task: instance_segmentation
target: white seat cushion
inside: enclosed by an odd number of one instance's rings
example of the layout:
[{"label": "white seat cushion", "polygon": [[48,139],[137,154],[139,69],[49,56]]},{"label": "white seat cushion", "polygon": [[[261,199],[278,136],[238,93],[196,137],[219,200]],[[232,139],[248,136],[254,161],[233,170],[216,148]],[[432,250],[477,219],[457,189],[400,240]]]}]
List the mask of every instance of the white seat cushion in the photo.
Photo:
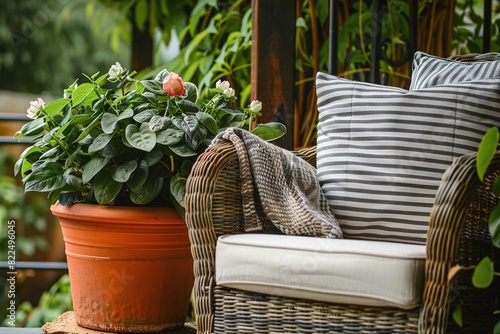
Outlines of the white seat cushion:
[{"label": "white seat cushion", "polygon": [[375,241],[340,239],[330,239],[281,235],[251,234],[220,236],[216,250],[216,283],[222,286],[266,294],[334,303],[369,306],[392,307],[410,309],[418,306],[421,300],[424,276],[425,254],[425,246],[419,245]]}]

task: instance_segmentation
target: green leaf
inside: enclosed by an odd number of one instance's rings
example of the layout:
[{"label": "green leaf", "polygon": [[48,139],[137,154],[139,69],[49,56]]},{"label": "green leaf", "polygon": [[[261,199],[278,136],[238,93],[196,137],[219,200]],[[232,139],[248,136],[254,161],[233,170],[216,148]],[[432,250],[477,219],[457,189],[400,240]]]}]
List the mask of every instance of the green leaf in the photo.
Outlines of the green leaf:
[{"label": "green leaf", "polygon": [[34,136],[40,134],[43,130],[45,125],[45,121],[44,118],[38,118],[23,125],[18,133],[16,134],[20,140],[23,136]]},{"label": "green leaf", "polygon": [[89,182],[93,177],[103,169],[110,160],[111,159],[99,156],[96,156],[82,167],[82,183],[85,184]]},{"label": "green leaf", "polygon": [[148,177],[149,173],[149,167],[146,161],[142,160],[141,159],[138,166],[132,174],[127,182],[127,184],[133,192],[134,191],[139,191],[145,182]]},{"label": "green leaf", "polygon": [[141,0],[136,4],[135,11],[135,21],[137,25],[138,28],[142,31],[144,30],[146,19],[147,21],[148,8],[147,1],[145,0]]},{"label": "green leaf", "polygon": [[198,99],[199,94],[198,89],[196,85],[190,82],[184,82],[184,83],[186,90],[187,95],[185,98],[186,101],[189,101],[195,103]]},{"label": "green leaf", "polygon": [[493,184],[492,191],[497,197],[500,197],[500,177],[497,177]]},{"label": "green leaf", "polygon": [[37,170],[35,170],[25,178],[22,180],[25,184],[25,191],[49,192],[62,187],[65,185],[62,166],[58,163],[54,162],[45,162],[41,163]]},{"label": "green leaf", "polygon": [[154,80],[141,80],[140,83],[144,86],[146,90],[155,94],[162,95],[167,95],[163,89],[163,86],[161,82]]},{"label": "green leaf", "polygon": [[[95,83],[98,85],[107,78],[109,77],[109,73],[106,73],[102,75],[96,79],[95,78]],[[100,72],[95,73],[97,74]]]},{"label": "green leaf", "polygon": [[129,124],[125,131],[125,135],[127,140],[132,146],[136,148],[144,151],[149,152],[155,147],[156,143],[156,133],[150,130],[147,123],[142,124],[140,129],[134,124]]},{"label": "green leaf", "polygon": [[165,145],[174,145],[182,141],[185,135],[184,131],[177,129],[169,128],[164,131],[157,133],[157,138],[156,136],[157,143]]},{"label": "green leaf", "polygon": [[103,103],[106,101],[105,97],[102,97],[99,99],[93,104],[92,109],[94,111],[99,111],[102,107]]},{"label": "green leaf", "polygon": [[129,108],[128,108],[124,110],[124,111],[119,114],[118,119],[120,120],[127,119],[134,116],[134,112],[133,109]]},{"label": "green leaf", "polygon": [[82,124],[92,119],[93,119],[91,115],[86,114],[82,114],[80,115],[72,115],[70,116],[70,120],[66,123],[57,131],[55,135],[59,136],[69,127],[75,124]]},{"label": "green leaf", "polygon": [[201,111],[202,109],[195,103],[188,100],[182,100],[177,102],[176,103],[176,104],[182,112],[186,113],[187,114],[195,114]]},{"label": "green leaf", "polygon": [[184,56],[184,62],[188,64],[192,61],[191,60],[190,58],[191,54],[207,36],[209,36],[210,32],[208,30],[204,30],[194,35],[194,37],[192,40],[185,49],[186,50]]},{"label": "green leaf", "polygon": [[39,160],[43,160],[47,161],[48,160],[55,161],[57,160],[60,153],[60,147],[54,147],[50,149],[42,154],[39,158]]},{"label": "green leaf", "polygon": [[194,137],[194,136],[197,131],[199,127],[199,123],[196,117],[196,116],[191,115],[187,115],[182,119],[178,118],[174,118],[172,119],[172,123],[177,127],[185,132],[188,136],[189,137]]},{"label": "green leaf", "polygon": [[65,206],[77,202],[81,195],[82,194],[78,191],[74,191],[72,192],[62,192],[59,194],[59,198],[58,198],[61,205]]},{"label": "green leaf", "polygon": [[94,89],[94,85],[90,83],[84,83],[80,85],[74,90],[74,91],[72,95],[72,101],[73,107],[76,107],[80,105],[89,106],[91,106],[93,101],[99,98],[98,94],[96,93]]},{"label": "green leaf", "polygon": [[184,207],[184,199],[186,188],[186,178],[176,175],[171,178],[170,185],[170,191],[175,200],[180,206]]},{"label": "green leaf", "polygon": [[[14,167],[14,173],[15,177],[20,171],[22,177],[26,177],[25,172],[31,170],[31,164],[30,160],[35,161],[39,159],[39,158],[43,153],[42,149],[37,146],[31,146],[27,148],[20,154],[20,157],[16,163]],[[29,166],[23,166],[28,163],[30,168],[25,168],[28,167]]]},{"label": "green leaf", "polygon": [[171,73],[165,69],[161,71],[156,75],[155,80],[159,82],[163,82],[163,81],[165,78],[166,77]]},{"label": "green leaf", "polygon": [[144,157],[144,159],[148,164],[149,166],[153,166],[160,162],[164,155],[164,154],[160,148],[155,148]]},{"label": "green leaf", "polygon": [[458,325],[461,327],[463,326],[462,315],[462,308],[460,304],[457,304],[454,309],[453,312],[452,317],[453,315],[453,319],[456,323]]},{"label": "green leaf", "polygon": [[122,187],[122,183],[115,181],[107,170],[103,170],[99,173],[98,173],[94,179],[93,186],[94,195],[97,202],[102,205],[107,204],[113,201],[120,192]]},{"label": "green leaf", "polygon": [[279,138],[285,134],[286,132],[286,127],[282,123],[276,122],[269,122],[271,123],[261,124],[257,125],[255,129],[252,130],[252,133],[257,136],[264,140],[269,141],[275,140]]},{"label": "green leaf", "polygon": [[492,242],[493,243],[495,247],[500,248],[500,202],[497,202],[495,209],[492,211],[490,215],[488,220],[489,230],[491,236]]},{"label": "green leaf", "polygon": [[486,133],[483,137],[480,144],[478,149],[476,166],[478,175],[481,181],[484,181],[484,176],[489,165],[496,151],[498,143],[499,137],[499,132],[497,127],[491,127]]},{"label": "green leaf", "polygon": [[78,188],[80,185],[80,178],[74,175],[68,174],[70,175],[66,175],[69,170],[66,170],[64,177],[65,177],[65,182],[66,184],[74,189],[78,189]]},{"label": "green leaf", "polygon": [[186,135],[185,142],[188,147],[196,151],[200,145],[204,142],[207,137],[207,131],[204,127],[199,127],[192,137]]},{"label": "green leaf", "polygon": [[133,203],[141,205],[147,204],[157,197],[161,190],[163,186],[163,178],[159,176],[149,176],[141,187],[130,193],[130,198]]},{"label": "green leaf", "polygon": [[179,143],[181,144],[173,145],[169,145],[169,148],[177,155],[181,157],[188,157],[195,156],[197,153],[186,145],[185,143]]},{"label": "green leaf", "polygon": [[495,325],[493,329],[493,334],[500,334],[500,321],[498,321]]},{"label": "green leaf", "polygon": [[196,159],[187,159],[182,163],[181,167],[178,171],[178,176],[187,179],[189,176]]},{"label": "green leaf", "polygon": [[113,137],[112,134],[102,133],[96,137],[91,144],[88,149],[88,153],[92,153],[97,152],[104,148],[110,141]]},{"label": "green leaf", "polygon": [[85,138],[86,138],[89,133],[97,126],[98,126],[100,122],[100,118],[98,117],[96,117],[87,127],[83,129],[83,130],[80,134],[73,142],[74,143],[79,142]]},{"label": "green leaf", "polygon": [[112,113],[104,113],[102,116],[101,122],[101,126],[104,133],[109,134],[113,133],[113,132],[116,128],[119,120],[118,116]]},{"label": "green leaf", "polygon": [[111,171],[111,177],[116,181],[122,183],[124,183],[128,181],[132,173],[136,170],[137,166],[138,166],[137,161],[133,160],[130,160],[118,166]]},{"label": "green leaf", "polygon": [[148,124],[150,131],[151,129],[154,133],[163,129],[165,125],[165,123],[168,123],[169,119],[168,117],[162,116],[153,116],[149,122]]},{"label": "green leaf", "polygon": [[151,118],[157,114],[157,110],[153,109],[148,109],[141,112],[133,117],[134,120],[139,123],[148,122],[152,119]]},{"label": "green leaf", "polygon": [[196,117],[200,123],[208,129],[212,134],[216,135],[218,132],[218,128],[216,120],[210,114],[203,112],[197,112]]},{"label": "green leaf", "polygon": [[111,139],[111,140],[100,152],[101,156],[109,158],[113,158],[120,155],[125,152],[127,148],[123,143],[121,139],[115,137]]},{"label": "green leaf", "polygon": [[493,281],[494,275],[494,264],[488,256],[485,256],[479,263],[475,269],[472,277],[472,281],[473,285],[477,288],[486,288],[490,286]]},{"label": "green leaf", "polygon": [[65,168],[70,168],[73,164],[74,160],[80,155],[81,146],[79,145],[78,144],[74,152],[66,159],[65,164]]},{"label": "green leaf", "polygon": [[47,104],[44,108],[44,111],[51,117],[53,117],[60,114],[63,109],[71,100],[68,98],[62,98],[64,99],[59,99],[51,102]]}]

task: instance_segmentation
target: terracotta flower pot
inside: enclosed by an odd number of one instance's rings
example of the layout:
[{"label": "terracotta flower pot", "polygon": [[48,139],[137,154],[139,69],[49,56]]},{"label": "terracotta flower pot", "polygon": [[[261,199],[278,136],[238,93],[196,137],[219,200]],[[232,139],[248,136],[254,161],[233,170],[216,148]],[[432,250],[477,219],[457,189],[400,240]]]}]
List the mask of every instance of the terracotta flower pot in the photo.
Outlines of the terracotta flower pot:
[{"label": "terracotta flower pot", "polygon": [[65,243],[69,272],[74,311],[78,324],[85,327],[103,331],[143,333],[173,330],[183,326],[186,317],[194,279],[192,259],[187,229],[184,221],[174,209],[162,208],[128,207],[117,207],[81,204],[66,206],[56,204],[51,207],[52,213],[59,218]]}]

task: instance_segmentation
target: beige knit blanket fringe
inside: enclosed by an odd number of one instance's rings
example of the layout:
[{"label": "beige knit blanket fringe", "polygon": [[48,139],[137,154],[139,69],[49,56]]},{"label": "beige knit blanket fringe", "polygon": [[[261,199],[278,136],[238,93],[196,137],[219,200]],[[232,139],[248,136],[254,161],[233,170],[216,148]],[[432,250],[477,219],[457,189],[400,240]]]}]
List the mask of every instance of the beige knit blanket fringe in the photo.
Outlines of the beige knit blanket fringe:
[{"label": "beige knit blanket fringe", "polygon": [[[245,223],[245,231],[261,231],[266,218],[285,234],[334,238],[342,238],[342,232],[332,213],[316,177],[316,169],[304,160],[290,152],[263,140],[247,131],[237,128],[229,128],[225,132],[218,134],[212,144],[225,140],[230,141],[235,147],[240,164],[241,190]],[[258,214],[257,206],[261,207],[265,217]]]}]

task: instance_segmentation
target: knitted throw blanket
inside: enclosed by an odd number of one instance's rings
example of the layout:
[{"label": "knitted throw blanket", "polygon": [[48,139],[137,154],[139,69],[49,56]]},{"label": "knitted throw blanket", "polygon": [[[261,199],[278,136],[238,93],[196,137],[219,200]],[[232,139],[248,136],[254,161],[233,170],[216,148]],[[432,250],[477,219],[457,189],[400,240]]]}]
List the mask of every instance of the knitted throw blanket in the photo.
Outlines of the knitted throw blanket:
[{"label": "knitted throw blanket", "polygon": [[[327,201],[316,178],[316,169],[301,158],[288,151],[266,142],[247,131],[237,128],[229,128],[214,139],[213,144],[227,139],[235,146],[240,166],[241,190],[246,231],[261,231],[264,218],[270,221],[285,234],[294,235],[302,235],[332,238],[342,238],[342,233],[340,228],[329,208]],[[265,217],[258,214],[257,206],[261,208]]]}]

